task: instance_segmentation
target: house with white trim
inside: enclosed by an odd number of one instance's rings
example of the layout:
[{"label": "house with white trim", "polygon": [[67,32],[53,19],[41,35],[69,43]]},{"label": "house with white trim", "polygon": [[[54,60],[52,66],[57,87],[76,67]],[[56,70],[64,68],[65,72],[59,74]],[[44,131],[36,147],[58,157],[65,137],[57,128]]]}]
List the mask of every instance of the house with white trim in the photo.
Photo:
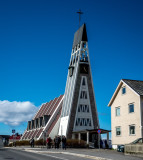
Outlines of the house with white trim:
[{"label": "house with white trim", "polygon": [[114,149],[117,148],[117,145],[126,144],[130,143],[138,138],[139,138],[143,137],[143,81],[133,80],[126,79],[122,79],[119,83],[108,105],[110,108],[111,106],[111,118],[112,138],[112,144]]}]

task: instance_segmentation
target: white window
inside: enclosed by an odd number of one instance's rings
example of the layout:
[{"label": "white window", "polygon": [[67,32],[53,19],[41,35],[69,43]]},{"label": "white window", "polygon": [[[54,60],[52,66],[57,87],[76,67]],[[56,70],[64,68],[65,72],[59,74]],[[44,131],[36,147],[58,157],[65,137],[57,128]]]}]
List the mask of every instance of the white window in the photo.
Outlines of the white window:
[{"label": "white window", "polygon": [[116,136],[120,136],[121,134],[121,127],[119,126],[120,127],[116,127]]},{"label": "white window", "polygon": [[126,92],[126,87],[124,87],[126,86],[122,87],[122,94],[125,94]]},{"label": "white window", "polygon": [[132,103],[130,104],[129,105],[129,113],[133,113],[134,111],[134,104]]},{"label": "white window", "polygon": [[115,110],[116,108],[116,116],[120,116],[120,107],[116,107]]},{"label": "white window", "polygon": [[135,125],[130,125],[129,128],[129,134],[131,135],[135,135]]}]

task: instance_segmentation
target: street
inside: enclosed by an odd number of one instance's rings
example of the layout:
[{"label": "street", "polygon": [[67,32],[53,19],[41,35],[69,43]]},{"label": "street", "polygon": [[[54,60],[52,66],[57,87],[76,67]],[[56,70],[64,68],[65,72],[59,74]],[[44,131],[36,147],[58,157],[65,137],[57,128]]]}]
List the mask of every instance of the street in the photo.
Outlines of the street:
[{"label": "street", "polygon": [[74,159],[83,160],[89,160],[93,159],[98,160],[135,160],[139,160],[143,159],[143,158],[136,157],[132,156],[126,156],[122,153],[112,150],[108,150],[88,149],[67,149],[66,151],[61,149],[56,150],[54,149],[47,150],[46,148],[37,148],[19,147],[13,147],[11,148],[6,148],[0,149],[0,160],[10,159],[15,160],[58,160],[56,159],[63,160],[76,160]]}]

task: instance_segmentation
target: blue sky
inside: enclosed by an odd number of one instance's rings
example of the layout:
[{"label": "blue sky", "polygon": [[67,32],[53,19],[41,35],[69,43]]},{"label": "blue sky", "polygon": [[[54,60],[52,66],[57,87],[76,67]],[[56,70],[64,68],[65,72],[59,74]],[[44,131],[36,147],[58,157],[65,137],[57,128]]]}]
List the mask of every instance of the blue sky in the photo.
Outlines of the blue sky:
[{"label": "blue sky", "polygon": [[2,120],[0,118],[0,134],[11,134],[11,130],[14,128],[18,132],[23,133],[26,128],[27,117],[24,118],[16,124],[11,124],[10,121],[6,123],[5,122],[6,117],[13,119],[14,113],[20,108],[15,109],[10,106],[17,104],[28,102],[28,106],[32,105],[32,111],[28,108],[29,113],[34,114],[36,110],[33,106],[38,107],[43,103],[47,102],[63,93],[64,95],[69,62],[71,53],[74,34],[78,27],[78,16],[76,13],[80,8],[84,13],[82,16],[81,23],[85,22],[87,26],[88,42],[91,65],[97,108],[99,113],[100,127],[106,129],[111,129],[110,107],[106,107],[121,78],[128,79],[143,80],[142,68],[143,56],[143,1],[139,0],[74,0],[70,1],[64,0],[56,0],[52,1],[44,0],[12,0],[6,0],[4,1],[0,1],[0,91],[1,111],[4,109],[3,102],[5,102],[8,112],[1,112],[7,114]]}]

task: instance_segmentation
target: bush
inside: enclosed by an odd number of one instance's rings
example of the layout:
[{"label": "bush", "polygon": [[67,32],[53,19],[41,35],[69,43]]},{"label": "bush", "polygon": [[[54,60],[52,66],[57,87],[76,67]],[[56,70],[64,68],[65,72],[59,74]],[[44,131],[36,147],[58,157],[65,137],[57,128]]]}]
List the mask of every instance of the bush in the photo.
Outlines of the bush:
[{"label": "bush", "polygon": [[[29,146],[30,145],[30,141],[26,140],[22,140],[24,141],[19,141],[13,142],[15,143],[14,146],[16,144],[16,146]],[[42,139],[35,141],[35,143],[34,144],[38,146],[39,144],[39,146],[42,145],[43,147],[43,139]],[[10,147],[12,147],[13,145],[13,143],[10,143],[9,146]],[[44,141],[44,145],[46,145],[46,141]]]},{"label": "bush", "polygon": [[42,145],[43,147],[43,144],[46,145],[46,141],[43,142],[43,139],[42,139],[35,141],[35,145]]},{"label": "bush", "polygon": [[[79,140],[75,139],[67,139],[67,147],[72,148],[84,148],[88,147],[88,146],[85,141],[81,140],[80,139],[80,143]],[[30,144],[31,143],[27,140],[22,140],[24,141],[18,141],[14,142],[16,143],[16,146],[29,146]],[[43,146],[43,139],[41,139],[34,142],[35,146]],[[9,147],[12,147],[13,145],[13,143],[11,143],[10,142]],[[52,140],[52,146],[54,146],[54,142]],[[44,141],[44,145],[46,145],[46,141]]]},{"label": "bush", "polygon": [[84,148],[88,147],[85,141],[81,140],[80,139],[80,143],[79,140],[75,139],[67,139],[67,147],[76,148]]}]

